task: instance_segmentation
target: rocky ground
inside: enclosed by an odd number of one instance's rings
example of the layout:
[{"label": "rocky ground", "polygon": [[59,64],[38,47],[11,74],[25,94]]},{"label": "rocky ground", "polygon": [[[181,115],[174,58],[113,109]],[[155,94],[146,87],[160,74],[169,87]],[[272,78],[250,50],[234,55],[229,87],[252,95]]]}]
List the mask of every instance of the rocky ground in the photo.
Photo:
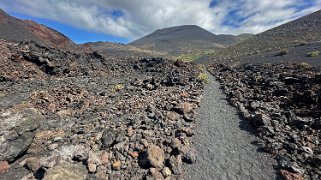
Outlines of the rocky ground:
[{"label": "rocky ground", "polygon": [[197,77],[201,70],[195,65],[161,59],[139,59],[131,58],[118,60],[105,58],[96,52],[90,53],[72,53],[39,46],[33,43],[12,43],[5,41],[0,41],[0,108],[0,179],[143,179],[175,179],[184,178],[183,163],[194,163],[196,159],[194,151],[190,146],[189,139],[193,134],[195,110],[199,105],[203,88],[203,84]]},{"label": "rocky ground", "polygon": [[320,125],[321,106],[320,102],[321,94],[321,68],[304,63],[291,64],[289,63],[280,63],[278,64],[244,65],[234,67],[223,65],[212,65],[208,68],[217,78],[222,84],[222,88],[228,97],[229,102],[234,106],[238,108],[240,116],[251,123],[256,129],[256,134],[261,139],[255,142],[261,149],[274,155],[278,163],[281,175],[286,179],[321,179],[321,166]]}]

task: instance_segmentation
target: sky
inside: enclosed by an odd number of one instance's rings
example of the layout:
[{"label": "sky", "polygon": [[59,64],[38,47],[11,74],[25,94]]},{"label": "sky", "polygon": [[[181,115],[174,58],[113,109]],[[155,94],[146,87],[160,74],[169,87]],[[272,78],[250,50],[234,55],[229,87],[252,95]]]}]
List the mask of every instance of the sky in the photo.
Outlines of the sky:
[{"label": "sky", "polygon": [[321,0],[0,0],[0,7],[13,16],[24,19],[29,19],[55,29],[66,35],[77,43],[100,41],[106,41],[123,43],[127,43],[159,29],[167,27],[183,25],[197,25],[215,34],[231,34],[252,33],[256,34],[289,21],[311,13],[321,9]]}]

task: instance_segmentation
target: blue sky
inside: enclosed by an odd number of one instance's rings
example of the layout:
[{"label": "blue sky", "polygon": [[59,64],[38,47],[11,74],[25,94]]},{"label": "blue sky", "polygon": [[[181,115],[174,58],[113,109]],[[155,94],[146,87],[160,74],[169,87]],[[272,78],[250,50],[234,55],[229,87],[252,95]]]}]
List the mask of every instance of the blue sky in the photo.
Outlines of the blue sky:
[{"label": "blue sky", "polygon": [[[76,43],[79,44],[89,42],[103,41],[114,42],[123,43],[125,44],[129,42],[128,38],[124,38],[110,35],[110,34],[97,32],[83,29],[72,26],[65,23],[61,23],[56,21],[43,18],[32,17],[32,16],[22,14],[18,13],[6,12],[12,16],[17,17],[21,19],[27,19],[32,20],[38,23],[43,24],[47,26],[57,30],[65,35],[71,39]],[[115,12],[115,17],[119,16],[119,12]]]},{"label": "blue sky", "polygon": [[127,43],[154,31],[161,28],[189,24],[197,25],[216,34],[258,33],[294,19],[308,14],[321,9],[321,0],[214,0],[139,0],[76,0],[0,0],[0,7],[13,16],[24,19],[30,19],[36,22],[46,25],[63,33],[77,43],[91,42],[96,41],[105,41]]}]

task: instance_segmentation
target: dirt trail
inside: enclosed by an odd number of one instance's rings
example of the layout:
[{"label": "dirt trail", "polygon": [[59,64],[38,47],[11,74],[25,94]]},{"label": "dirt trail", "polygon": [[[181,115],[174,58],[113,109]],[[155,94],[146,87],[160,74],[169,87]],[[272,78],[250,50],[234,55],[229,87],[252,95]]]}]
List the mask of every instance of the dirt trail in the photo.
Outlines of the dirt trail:
[{"label": "dirt trail", "polygon": [[187,167],[187,179],[223,179],[231,180],[236,179],[244,180],[251,179],[255,180],[258,179],[276,179],[275,171],[273,169],[273,158],[266,154],[261,152],[257,152],[257,147],[250,143],[256,138],[248,132],[251,131],[251,127],[244,122],[241,121],[237,114],[236,109],[230,106],[227,102],[223,93],[219,88],[220,84],[216,81],[212,75],[208,74],[209,78],[209,83],[205,86],[204,96],[196,119],[197,123],[196,133],[193,139],[193,144],[198,152],[198,157],[197,162]]}]

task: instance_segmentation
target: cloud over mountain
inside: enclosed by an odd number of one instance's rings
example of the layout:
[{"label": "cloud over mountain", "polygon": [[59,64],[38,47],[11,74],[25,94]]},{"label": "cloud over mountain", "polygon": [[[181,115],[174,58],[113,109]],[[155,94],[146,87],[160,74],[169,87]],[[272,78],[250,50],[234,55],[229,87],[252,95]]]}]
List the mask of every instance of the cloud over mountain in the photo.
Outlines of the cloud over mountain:
[{"label": "cloud over mountain", "polygon": [[109,0],[105,1],[101,0],[76,0],[78,1],[66,0],[1,0],[0,7],[5,9],[6,11],[20,13],[39,18],[43,18],[52,20],[67,24],[78,28],[112,35],[132,39],[142,36],[155,30],[160,28],[188,24],[192,24],[197,25],[214,33],[229,33],[236,34],[245,32],[254,33],[258,33],[280,24],[315,11],[321,8],[321,0],[281,0],[277,1],[269,0],[201,0],[164,0],[160,1],[148,0]]}]

